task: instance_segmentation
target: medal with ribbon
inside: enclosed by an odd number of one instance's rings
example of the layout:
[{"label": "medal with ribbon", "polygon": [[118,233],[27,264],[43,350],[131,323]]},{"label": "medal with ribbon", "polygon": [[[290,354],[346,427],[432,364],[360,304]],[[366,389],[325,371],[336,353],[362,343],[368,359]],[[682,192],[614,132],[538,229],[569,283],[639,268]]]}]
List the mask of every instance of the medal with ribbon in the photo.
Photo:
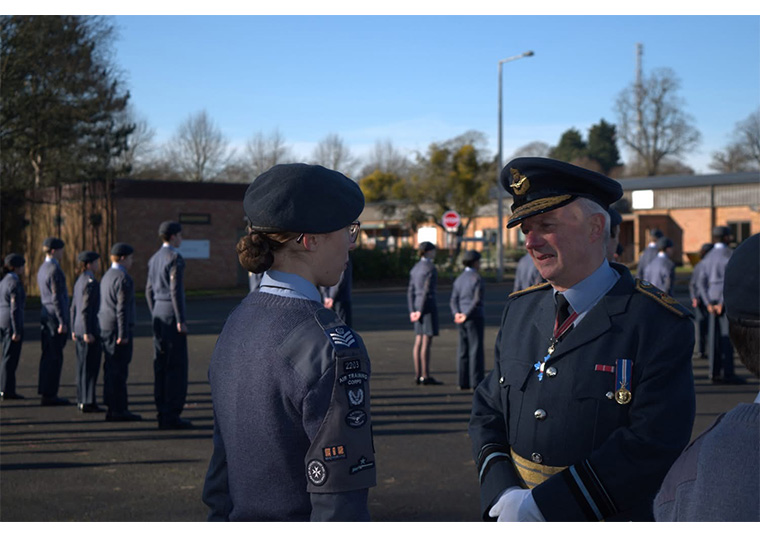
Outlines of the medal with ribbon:
[{"label": "medal with ribbon", "polygon": [[632,361],[627,359],[618,359],[616,362],[617,365],[615,369],[616,373],[616,386],[615,399],[619,405],[624,405],[630,403],[632,396],[630,384],[631,384]]},{"label": "medal with ribbon", "polygon": [[545,356],[534,364],[534,368],[538,373],[538,377],[539,381],[542,381],[546,362],[551,356],[555,350],[556,345],[560,340],[570,329],[578,316],[578,312],[572,312],[561,325],[558,323],[559,319],[555,319],[553,334],[550,340],[550,344],[546,356]]}]

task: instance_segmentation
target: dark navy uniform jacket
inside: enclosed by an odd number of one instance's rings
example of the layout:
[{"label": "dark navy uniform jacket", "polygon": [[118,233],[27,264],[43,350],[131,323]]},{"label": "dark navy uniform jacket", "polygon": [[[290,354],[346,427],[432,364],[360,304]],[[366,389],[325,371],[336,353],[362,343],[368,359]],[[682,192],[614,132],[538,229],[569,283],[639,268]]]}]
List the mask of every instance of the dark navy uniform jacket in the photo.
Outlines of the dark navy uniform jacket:
[{"label": "dark navy uniform jacket", "polygon": [[667,255],[658,255],[647,264],[643,271],[643,279],[668,294],[672,294],[675,278],[675,264]]},{"label": "dark navy uniform jacket", "polygon": [[115,264],[105,273],[101,281],[101,302],[98,316],[101,332],[115,332],[118,339],[131,338],[136,317],[135,296],[133,278],[122,268]]},{"label": "dark navy uniform jacket", "polygon": [[100,306],[100,286],[94,275],[91,271],[84,271],[78,278],[75,284],[72,297],[72,304],[70,312],[70,318],[73,324],[72,331],[78,337],[88,334],[95,336],[99,336],[100,332],[98,320],[98,313]]},{"label": "dark navy uniform jacket", "polygon": [[11,335],[19,335],[23,336],[24,316],[25,301],[26,297],[24,288],[20,278],[16,274],[11,272],[5,275],[0,284],[0,328],[7,329],[11,329]]},{"label": "dark navy uniform jacket", "polygon": [[518,291],[540,283],[543,280],[530,255],[531,254],[525,254],[519,261],[516,269],[514,286],[513,291]]},{"label": "dark navy uniform jacket", "polygon": [[[553,290],[548,282],[510,296],[505,307],[495,349],[495,367],[475,391],[469,431],[480,478],[482,518],[507,487],[524,487],[515,467],[511,450],[523,459],[554,467],[559,471],[532,489],[533,498],[547,521],[652,519],[652,501],[665,474],[690,439],[695,412],[695,398],[691,359],[694,343],[694,331],[689,312],[674,299],[633,279],[626,267],[618,264],[610,264],[621,276],[613,286],[559,343],[546,365],[555,369],[540,382],[533,364],[546,355],[555,316]],[[618,359],[632,360],[629,403],[622,405],[615,398]]]},{"label": "dark navy uniform jacket", "polygon": [[41,311],[41,322],[51,318],[60,325],[63,324],[70,328],[69,311],[69,298],[67,289],[65,276],[58,263],[54,258],[50,258],[43,263],[38,271],[37,277],[40,296],[42,306]]},{"label": "dark navy uniform jacket", "polygon": [[723,304],[723,292],[725,268],[734,250],[726,246],[721,243],[717,243],[705,256],[700,263],[703,266],[696,284],[700,296],[705,305]]},{"label": "dark navy uniform jacket", "polygon": [[423,314],[433,310],[436,306],[437,269],[431,259],[423,258],[411,268],[407,294],[408,308],[410,313],[419,311]]},{"label": "dark navy uniform jacket", "polygon": [[[288,287],[301,277],[270,270],[262,278],[261,291],[249,293],[227,319],[211,358],[209,373],[214,412],[214,448],[204,486],[203,500],[210,508],[208,520],[251,521],[368,520],[367,490],[376,484],[376,474],[370,412],[370,362],[363,340],[332,312],[321,305],[318,290],[312,286],[306,299]],[[265,292],[268,284],[275,285],[286,297]]]},{"label": "dark navy uniform jacket", "polygon": [[450,308],[453,316],[457,313],[462,313],[466,315],[468,319],[480,318],[484,318],[484,307],[483,303],[484,291],[484,284],[478,271],[467,268],[454,281],[450,302]]},{"label": "dark navy uniform jacket", "polygon": [[[171,318],[176,323],[185,323],[184,271],[185,262],[178,250],[170,246],[164,245],[150,258],[148,265],[148,276],[145,293],[147,303],[153,317]],[[167,305],[161,305],[157,308],[157,304],[163,302]]]}]

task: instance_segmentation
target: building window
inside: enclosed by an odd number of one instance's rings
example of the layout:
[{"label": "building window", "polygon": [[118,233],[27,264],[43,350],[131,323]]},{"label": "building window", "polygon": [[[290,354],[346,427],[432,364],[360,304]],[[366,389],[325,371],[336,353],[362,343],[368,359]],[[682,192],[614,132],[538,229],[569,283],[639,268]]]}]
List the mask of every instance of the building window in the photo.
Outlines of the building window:
[{"label": "building window", "polygon": [[728,226],[730,229],[735,242],[738,245],[746,239],[750,237],[750,221],[739,221],[737,222],[728,222]]},{"label": "building window", "polygon": [[179,224],[205,225],[211,225],[211,215],[206,213],[179,213]]}]

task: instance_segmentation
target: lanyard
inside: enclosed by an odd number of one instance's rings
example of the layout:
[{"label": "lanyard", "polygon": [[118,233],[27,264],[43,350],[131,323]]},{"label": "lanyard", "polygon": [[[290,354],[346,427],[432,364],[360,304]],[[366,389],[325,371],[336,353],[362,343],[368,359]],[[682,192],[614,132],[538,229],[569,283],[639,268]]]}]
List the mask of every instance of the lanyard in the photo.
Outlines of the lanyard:
[{"label": "lanyard", "polygon": [[550,345],[547,351],[547,355],[542,359],[534,364],[534,368],[538,373],[538,378],[540,382],[543,378],[543,375],[546,361],[549,359],[555,350],[556,345],[562,337],[562,336],[568,332],[579,315],[578,312],[573,312],[560,326],[558,323],[558,319],[555,319],[553,334],[550,340]]}]

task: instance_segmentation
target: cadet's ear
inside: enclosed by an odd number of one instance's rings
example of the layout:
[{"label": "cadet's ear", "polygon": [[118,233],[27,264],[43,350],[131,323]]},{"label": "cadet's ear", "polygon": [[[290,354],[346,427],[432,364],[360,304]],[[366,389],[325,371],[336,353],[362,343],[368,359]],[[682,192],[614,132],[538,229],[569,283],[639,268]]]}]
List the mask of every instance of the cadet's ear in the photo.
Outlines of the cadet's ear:
[{"label": "cadet's ear", "polygon": [[302,241],[303,246],[306,250],[311,252],[317,250],[319,243],[318,234],[304,234]]}]

